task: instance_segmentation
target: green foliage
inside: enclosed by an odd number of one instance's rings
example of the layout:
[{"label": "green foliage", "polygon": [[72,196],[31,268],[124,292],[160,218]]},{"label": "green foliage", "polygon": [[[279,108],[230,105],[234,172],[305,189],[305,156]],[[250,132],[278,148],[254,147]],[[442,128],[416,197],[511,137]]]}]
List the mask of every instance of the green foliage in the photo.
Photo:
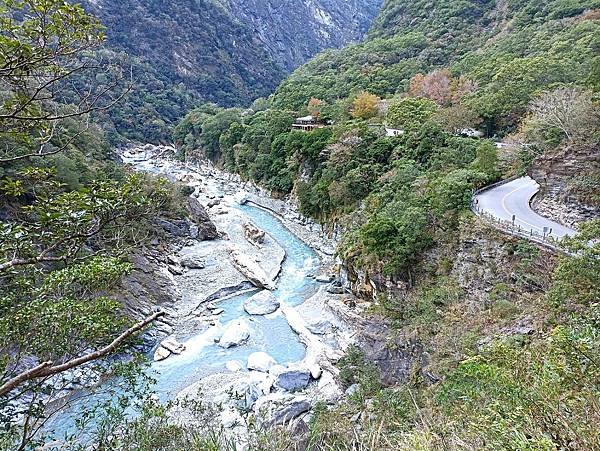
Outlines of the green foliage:
[{"label": "green foliage", "polygon": [[485,174],[468,169],[458,169],[450,172],[442,177],[437,178],[432,182],[431,193],[431,206],[436,213],[440,216],[446,216],[454,214],[467,208],[470,204],[474,189],[483,186],[487,178]]},{"label": "green foliage", "polygon": [[385,272],[390,275],[396,274],[401,271],[410,269],[419,257],[420,253],[431,245],[432,241],[428,228],[427,212],[422,208],[414,206],[393,214],[387,212],[373,217],[362,227],[359,236],[361,243],[368,254],[372,254],[385,263]]},{"label": "green foliage", "polygon": [[440,1],[433,3],[421,0],[410,3],[400,0],[387,0],[366,41],[338,51],[326,51],[300,68],[281,84],[275,94],[273,104],[280,108],[301,108],[311,96],[330,102],[365,90],[383,98],[405,92],[412,76],[441,67],[451,67],[453,73],[476,81],[480,89],[465,100],[469,108],[485,119],[489,134],[513,130],[528,104],[537,92],[559,83],[595,84],[598,23],[591,14],[586,16],[584,12],[600,6],[597,0],[554,0],[542,3],[532,0],[509,2],[503,10],[495,1]]},{"label": "green foliage", "polygon": [[358,347],[351,345],[347,350],[346,354],[338,361],[338,366],[340,370],[339,377],[346,388],[355,384],[359,385],[358,396],[362,398],[371,396],[377,392],[381,387],[378,369],[374,364],[365,360],[365,355]]},{"label": "green foliage", "polygon": [[[47,420],[47,406],[61,396],[69,381],[63,377],[65,363],[108,345],[131,325],[121,303],[107,296],[133,268],[126,258],[132,247],[141,245],[152,229],[151,220],[168,207],[172,207],[165,181],[155,182],[147,176],[127,176],[114,162],[114,157],[99,126],[89,124],[90,115],[103,113],[121,93],[111,89],[120,79],[120,72],[110,73],[110,67],[94,64],[85,58],[104,40],[101,25],[78,6],[61,0],[22,1],[0,1],[0,21],[3,25],[0,40],[0,87],[3,104],[0,116],[0,140],[3,150],[0,156],[0,280],[0,383],[5,391],[0,398],[0,442],[9,449],[33,449],[39,445],[38,426]],[[78,91],[75,75],[93,72],[102,82]],[[54,373],[26,372],[43,362],[49,362],[42,369],[54,369]],[[99,377],[110,365],[101,368],[92,362],[88,370]],[[75,104],[56,103],[68,99]],[[23,401],[15,407],[13,398]]]},{"label": "green foliage", "polygon": [[498,152],[496,147],[493,143],[486,141],[479,145],[476,150],[476,158],[470,166],[476,171],[486,175],[486,182],[494,182],[499,176],[499,167]]},{"label": "green foliage", "polygon": [[473,443],[486,443],[486,449],[552,449],[563,446],[573,446],[594,449],[598,444],[593,428],[595,414],[589,414],[587,407],[598,394],[595,382],[598,376],[597,353],[594,347],[598,340],[598,330],[593,316],[589,319],[556,328],[541,342],[522,348],[509,342],[498,342],[481,355],[465,361],[448,377],[441,388],[438,399],[446,414],[450,417],[457,415],[456,426],[461,425],[461,437]]},{"label": "green foliage", "polygon": [[557,267],[553,284],[550,291],[550,296],[553,301],[562,305],[577,304],[589,305],[600,302],[600,220],[594,220],[583,223],[580,227],[579,233],[576,237],[565,240],[565,244],[570,251],[577,254],[572,257],[563,259]]},{"label": "green foliage", "polygon": [[206,105],[189,113],[176,128],[174,134],[184,154],[193,155],[195,151],[200,151],[202,155],[214,161],[221,162],[227,169],[238,172],[244,177],[255,181],[278,193],[289,193],[292,189],[300,167],[300,161],[314,168],[319,162],[321,153],[330,140],[332,133],[330,129],[318,129],[310,133],[291,131],[293,114],[286,111],[268,109],[241,116],[238,110],[223,110],[210,105]]},{"label": "green foliage", "polygon": [[437,105],[431,100],[423,98],[414,98],[408,97],[395,102],[390,105],[387,117],[387,121],[390,126],[406,130],[412,130],[419,129],[437,110]]}]

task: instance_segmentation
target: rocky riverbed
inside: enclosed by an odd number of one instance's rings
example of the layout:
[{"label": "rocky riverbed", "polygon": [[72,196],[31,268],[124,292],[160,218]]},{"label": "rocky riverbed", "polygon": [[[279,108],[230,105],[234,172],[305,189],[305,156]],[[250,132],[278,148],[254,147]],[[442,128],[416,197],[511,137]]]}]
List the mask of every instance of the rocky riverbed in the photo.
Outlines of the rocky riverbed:
[{"label": "rocky riverbed", "polygon": [[156,364],[152,367],[159,373],[158,394],[167,399],[197,397],[219,406],[219,421],[235,437],[243,441],[242,412],[252,411],[267,426],[305,420],[316,402],[336,403],[343,395],[334,364],[356,337],[352,317],[360,318],[356,303],[336,279],[333,256],[336,243],[315,224],[299,215],[293,203],[273,199],[266,192],[231,175],[219,171],[208,164],[190,165],[173,160],[174,149],[147,145],[127,149],[122,154],[123,161],[138,170],[160,174],[191,187],[190,204],[197,217],[206,215],[204,226],[167,223],[160,225],[172,233],[182,229],[183,244],[173,248],[170,254],[156,260],[162,278],[170,282],[171,301],[163,305],[168,314],[154,337],[157,342],[151,352]]}]

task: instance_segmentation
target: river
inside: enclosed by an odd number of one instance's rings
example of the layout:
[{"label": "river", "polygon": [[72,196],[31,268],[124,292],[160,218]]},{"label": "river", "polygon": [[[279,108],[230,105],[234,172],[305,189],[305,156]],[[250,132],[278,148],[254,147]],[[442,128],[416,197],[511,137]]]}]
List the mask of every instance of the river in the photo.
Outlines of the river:
[{"label": "river", "polygon": [[[211,302],[223,311],[219,316],[217,325],[196,333],[192,332],[183,337],[179,336],[186,349],[179,355],[173,355],[165,360],[151,363],[147,371],[156,381],[153,389],[160,401],[175,400],[179,393],[209,376],[228,372],[228,363],[235,362],[243,374],[247,372],[246,364],[250,355],[258,351],[266,352],[281,366],[302,362],[307,354],[307,349],[282,313],[285,307],[297,307],[316,294],[322,284],[315,280],[314,275],[320,268],[319,255],[270,212],[256,206],[231,203],[231,207],[241,216],[266,232],[271,239],[286,252],[273,294],[284,307],[272,314],[264,316],[252,316],[247,314],[243,307],[244,302],[258,290],[250,291]],[[105,399],[105,386],[116,383],[113,379],[97,389],[97,393],[87,390],[74,393],[73,398],[81,397],[69,409],[50,421],[47,429],[52,430],[58,439],[76,430],[76,420],[78,412]],[[251,328],[250,338],[243,344],[227,349],[220,347],[216,342],[228,324],[241,319],[247,321]],[[183,170],[180,166],[150,158],[138,159],[134,165],[140,170],[163,174],[172,178],[181,177]],[[203,273],[191,271],[186,276],[188,283],[177,284],[182,299],[205,299],[209,293],[198,291],[205,289],[200,283]],[[202,252],[208,244],[202,242],[196,242],[180,251],[184,253]],[[218,263],[207,258],[207,266]],[[184,279],[175,277],[174,284]],[[153,351],[147,356],[152,359]],[[221,223],[227,225],[227,221]]]}]

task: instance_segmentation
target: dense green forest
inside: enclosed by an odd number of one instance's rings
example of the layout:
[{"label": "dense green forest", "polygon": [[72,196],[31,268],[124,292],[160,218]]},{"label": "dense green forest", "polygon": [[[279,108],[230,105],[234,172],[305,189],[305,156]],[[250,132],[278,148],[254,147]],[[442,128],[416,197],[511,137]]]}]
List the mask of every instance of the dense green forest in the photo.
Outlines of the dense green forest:
[{"label": "dense green forest", "polygon": [[[600,87],[594,71],[598,70],[597,46],[598,24],[594,1],[573,4],[557,1],[541,6],[536,2],[510,2],[502,10],[493,2],[442,2],[426,17],[419,16],[427,9],[419,3],[387,2],[367,41],[342,50],[323,53],[290,76],[269,100],[257,102],[249,111],[229,110],[208,105],[191,112],[175,129],[174,137],[187,157],[199,148],[200,154],[223,164],[226,168],[282,194],[295,193],[303,213],[330,224],[358,208],[362,225],[343,252],[365,261],[383,263],[391,272],[412,266],[414,258],[458,222],[458,215],[468,206],[472,191],[499,178],[524,171],[538,152],[561,146],[561,132],[540,142],[535,113],[530,111],[530,104],[545,92],[559,94],[561,88],[574,87],[590,104]],[[490,135],[504,136],[513,133],[537,144],[500,157],[492,142],[459,136],[461,129],[482,128]],[[311,113],[335,124],[309,133],[289,131],[295,115]],[[592,150],[597,144],[597,129],[591,118],[580,121],[578,144]],[[406,131],[399,137],[385,137],[383,124]],[[455,46],[445,46],[453,32]],[[450,28],[446,19],[455,18]]]}]

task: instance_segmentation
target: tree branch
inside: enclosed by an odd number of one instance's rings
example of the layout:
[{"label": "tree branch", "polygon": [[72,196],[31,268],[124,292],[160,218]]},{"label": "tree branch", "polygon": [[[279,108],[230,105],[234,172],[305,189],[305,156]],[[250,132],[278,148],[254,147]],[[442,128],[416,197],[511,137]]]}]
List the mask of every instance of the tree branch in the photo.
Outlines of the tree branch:
[{"label": "tree branch", "polygon": [[160,317],[165,315],[165,312],[161,310],[151,315],[133,326],[124,332],[107,346],[96,351],[68,361],[62,364],[56,365],[51,361],[45,362],[14,377],[3,384],[0,388],[0,396],[4,396],[20,385],[30,380],[51,376],[58,374],[106,356],[114,351],[126,340]]}]

